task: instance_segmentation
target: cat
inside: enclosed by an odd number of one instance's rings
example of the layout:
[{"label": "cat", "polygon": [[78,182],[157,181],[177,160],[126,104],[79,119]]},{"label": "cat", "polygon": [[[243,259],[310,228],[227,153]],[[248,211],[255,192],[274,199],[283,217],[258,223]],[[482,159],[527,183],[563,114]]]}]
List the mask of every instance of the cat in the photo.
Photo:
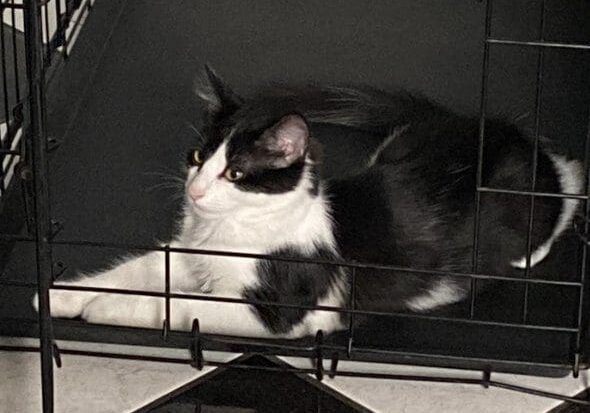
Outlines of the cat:
[{"label": "cat", "polygon": [[[347,327],[347,314],[310,308],[316,306],[386,312],[401,311],[427,312],[463,300],[470,294],[470,278],[427,273],[431,270],[461,272],[472,271],[479,131],[479,121],[452,112],[424,98],[405,93],[390,93],[366,87],[272,87],[246,99],[234,92],[211,68],[206,67],[205,86],[197,92],[205,105],[204,143],[189,153],[182,224],[178,236],[170,243],[170,247],[229,251],[292,258],[297,261],[171,253],[171,291],[230,298],[226,301],[171,299],[171,329],[190,330],[193,319],[198,318],[202,332],[247,336],[296,338],[313,334],[320,328],[327,334]],[[526,244],[529,215],[529,197],[515,194],[481,193],[479,250],[476,269],[496,275],[527,267]],[[163,298],[53,289],[51,293],[51,314],[55,317],[80,317],[90,323],[160,328],[165,317]],[[481,181],[486,187],[530,190],[533,143],[514,126],[502,120],[486,120]],[[379,144],[363,164],[329,180],[321,176],[322,147],[313,135],[320,125],[359,131],[379,138]],[[155,291],[164,291],[164,252],[157,251],[124,260],[107,271],[55,284]],[[562,233],[570,226],[579,201],[552,197],[536,198],[529,261],[531,268],[543,260]],[[578,194],[582,189],[583,178],[579,163],[541,148],[538,153],[536,192]],[[389,272],[358,267],[351,285],[351,268],[325,264],[345,260],[400,266],[400,271]],[[302,306],[303,308],[271,306],[263,302]],[[249,305],[230,300],[253,300],[259,304]],[[405,272],[402,268],[413,268],[424,272]],[[356,301],[349,300],[354,286]],[[311,264],[304,259],[316,260],[322,264]]]}]

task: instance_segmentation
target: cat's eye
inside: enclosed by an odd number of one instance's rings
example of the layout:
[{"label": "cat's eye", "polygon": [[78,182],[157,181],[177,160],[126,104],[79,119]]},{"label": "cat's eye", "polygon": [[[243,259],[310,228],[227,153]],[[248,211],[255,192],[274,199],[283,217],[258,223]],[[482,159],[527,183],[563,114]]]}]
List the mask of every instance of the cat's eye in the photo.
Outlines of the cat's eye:
[{"label": "cat's eye", "polygon": [[237,181],[241,179],[244,175],[244,173],[238,170],[237,170],[229,168],[225,170],[224,176],[225,178],[230,181]]},{"label": "cat's eye", "polygon": [[204,163],[201,152],[197,149],[190,153],[189,158],[189,164],[192,166],[200,166]]}]

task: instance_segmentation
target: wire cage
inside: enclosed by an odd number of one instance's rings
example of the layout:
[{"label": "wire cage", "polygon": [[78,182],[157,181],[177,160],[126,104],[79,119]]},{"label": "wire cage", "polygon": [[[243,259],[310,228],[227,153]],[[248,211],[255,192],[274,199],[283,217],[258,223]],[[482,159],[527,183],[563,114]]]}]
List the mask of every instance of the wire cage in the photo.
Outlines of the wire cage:
[{"label": "wire cage", "polygon": [[[8,208],[7,212],[18,218],[1,227],[3,243],[34,243],[38,283],[0,279],[0,285],[38,289],[40,298],[38,331],[40,347],[0,346],[0,350],[40,351],[42,363],[43,406],[45,412],[51,412],[53,404],[53,364],[61,365],[60,354],[71,354],[189,364],[199,369],[207,365],[241,368],[245,366],[205,360],[203,350],[222,350],[238,352],[311,357],[315,367],[307,369],[280,367],[280,371],[313,374],[319,381],[326,375],[473,384],[499,387],[589,405],[587,401],[498,382],[490,378],[493,371],[514,371],[539,374],[572,371],[575,377],[588,364],[588,290],[587,275],[590,216],[589,187],[590,130],[586,130],[584,142],[575,155],[584,162],[586,188],[583,194],[537,192],[536,187],[537,158],[541,137],[543,80],[547,73],[547,56],[548,52],[590,54],[590,44],[556,41],[546,37],[547,7],[542,1],[536,39],[513,39],[495,35],[491,29],[494,19],[493,0],[487,0],[485,7],[485,37],[482,42],[481,95],[479,113],[480,124],[472,271],[466,273],[417,269],[363,262],[311,260],[222,251],[200,250],[162,246],[120,244],[82,239],[66,239],[55,237],[60,227],[51,217],[46,153],[52,149],[46,130],[46,74],[58,51],[67,56],[75,27],[71,24],[74,11],[86,7],[78,1],[54,1],[55,21],[51,23],[51,2],[26,1],[22,4],[5,0],[0,7],[5,20],[8,15],[13,27],[19,26],[17,14],[22,12],[23,37],[13,30],[10,35],[0,33],[4,98],[4,122],[2,128],[0,204],[14,192],[25,201],[23,211]],[[174,254],[197,254],[271,260],[296,261],[347,268],[352,288],[350,301],[345,308],[295,305],[173,292],[170,287],[170,257]],[[493,50],[500,48],[533,51],[536,55],[533,125],[534,148],[531,187],[527,191],[490,187],[481,179],[486,133],[485,127],[490,97],[490,64]],[[55,341],[64,325],[98,334],[109,328],[82,324],[76,321],[50,319],[50,289],[86,291],[159,297],[165,300],[165,314],[158,340],[150,340],[157,345],[190,348],[191,358],[156,357],[98,351],[60,349]],[[320,330],[310,339],[292,341],[201,334],[198,320],[194,319],[192,332],[171,331],[170,326],[173,299],[203,300],[339,312],[348,317],[348,330],[335,337],[327,337]],[[468,278],[471,282],[471,291],[466,310],[461,316],[407,313],[387,313],[355,309],[355,272],[360,268],[399,274],[417,273]],[[159,251],[163,257],[164,290],[160,292],[124,289],[53,285],[53,281],[62,270],[52,258],[52,248],[87,248],[91,251],[107,248],[135,252]],[[480,240],[480,207],[485,195],[490,193],[526,197],[530,202],[527,242],[527,264],[523,276],[482,273],[477,266]],[[583,207],[576,221],[575,276],[569,279],[551,279],[538,274],[530,266],[531,241],[535,199],[549,197],[581,200]],[[359,332],[357,317],[385,319],[417,326],[436,325],[439,331],[478,331],[490,335],[508,335],[522,337],[521,348],[542,341],[560,350],[529,356],[506,348],[496,352],[476,346],[466,351],[462,346],[454,349],[384,346],[378,341],[366,341],[365,332]],[[477,369],[483,372],[481,379],[418,376],[338,371],[338,361],[349,360],[398,362]],[[507,284],[519,295],[518,318],[502,321],[487,319],[477,312],[478,285],[493,281]],[[565,307],[570,310],[570,317],[541,322],[532,314],[530,302],[536,288],[567,290]],[[145,343],[145,334],[119,328],[131,344]],[[19,217],[27,223],[27,231],[19,234]],[[24,55],[26,59],[26,77],[22,71]],[[323,367],[328,359],[330,367]]]}]

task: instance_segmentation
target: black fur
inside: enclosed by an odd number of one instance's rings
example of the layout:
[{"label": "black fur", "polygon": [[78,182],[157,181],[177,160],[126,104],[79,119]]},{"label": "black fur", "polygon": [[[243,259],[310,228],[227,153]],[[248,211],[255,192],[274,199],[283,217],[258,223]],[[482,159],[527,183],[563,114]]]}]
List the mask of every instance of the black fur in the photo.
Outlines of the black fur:
[{"label": "black fur", "polygon": [[[280,304],[288,304],[308,306],[317,305],[318,301],[325,297],[331,288],[342,275],[333,266],[304,263],[269,260],[257,262],[257,269],[259,280],[259,286],[255,288],[248,288],[243,291],[243,298],[251,300],[273,302]],[[292,327],[300,322],[306,314],[307,310],[274,306],[256,305],[256,310],[260,318],[273,333],[288,333]],[[286,247],[271,253],[270,256],[301,258],[334,261],[339,257],[323,245],[316,245],[314,253],[310,255],[303,253],[297,249]]]}]

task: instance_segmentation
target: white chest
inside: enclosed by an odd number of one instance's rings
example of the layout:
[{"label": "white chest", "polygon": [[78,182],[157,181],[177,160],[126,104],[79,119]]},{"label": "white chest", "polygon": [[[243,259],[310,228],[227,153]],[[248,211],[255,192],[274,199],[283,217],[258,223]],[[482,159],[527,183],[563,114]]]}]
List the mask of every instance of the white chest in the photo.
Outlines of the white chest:
[{"label": "white chest", "polygon": [[[229,218],[217,221],[211,220],[186,219],[181,243],[185,247],[205,250],[266,255],[278,251],[287,246],[295,247],[303,252],[313,253],[317,245],[335,247],[329,215],[322,199],[305,199],[296,207],[285,208],[271,214],[262,210],[255,215],[238,212]],[[257,276],[258,259],[252,258],[232,257],[216,255],[193,255],[186,258],[191,275],[201,290],[226,295],[239,295],[245,287],[255,286],[258,281]]]}]

